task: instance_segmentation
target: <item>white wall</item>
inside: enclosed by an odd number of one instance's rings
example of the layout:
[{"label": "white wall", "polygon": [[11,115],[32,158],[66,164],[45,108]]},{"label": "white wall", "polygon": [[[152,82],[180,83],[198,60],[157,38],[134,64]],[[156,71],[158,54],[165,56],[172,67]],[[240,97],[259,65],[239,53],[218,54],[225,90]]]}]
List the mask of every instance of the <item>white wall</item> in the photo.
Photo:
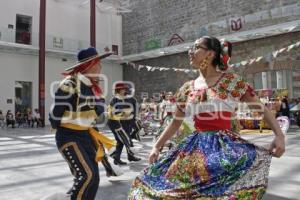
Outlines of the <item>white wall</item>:
[{"label": "white wall", "polygon": [[[65,47],[69,46],[73,47],[72,51],[76,51],[80,48],[88,46],[90,38],[90,9],[89,4],[79,7],[80,2],[84,2],[77,0],[47,0],[46,22],[47,46],[48,48],[53,47],[53,36],[63,38]],[[38,47],[39,17],[39,0],[0,0],[0,29],[2,33],[2,40],[5,40],[7,34],[8,29],[7,28],[8,24],[13,24],[16,28],[16,14],[32,16],[32,44]],[[99,52],[103,52],[103,48],[107,45],[110,49],[112,44],[119,45],[119,52],[121,52],[122,36],[122,20],[121,16],[111,13],[101,13],[96,10],[96,36],[97,48]],[[14,33],[11,33],[13,40],[14,38]],[[81,43],[81,47],[77,45]],[[70,51],[70,48],[66,49]]]},{"label": "white wall", "polygon": [[[89,4],[79,7],[82,0],[47,0],[46,23],[46,49],[53,48],[53,36],[63,38],[64,48],[67,46],[73,48],[60,49],[66,51],[77,52],[78,48],[85,48],[89,46],[90,32],[90,11]],[[32,108],[38,108],[38,56],[34,55],[24,55],[17,52],[7,53],[0,48],[0,107],[4,112],[10,108],[14,113],[15,81],[25,81],[32,82]],[[26,15],[32,17],[32,30],[33,46],[38,46],[39,16],[39,0],[0,0],[0,22],[1,40],[10,42],[14,42],[15,36],[13,30],[7,28],[8,24],[12,24],[16,29],[16,14]],[[122,50],[122,17],[111,13],[105,13],[96,12],[96,36],[97,48],[100,54],[104,51],[103,47],[107,46],[111,49],[111,44],[119,45],[119,53],[121,56]],[[46,56],[45,104],[45,108],[46,118],[53,100],[50,94],[50,86],[53,81],[62,80],[61,72],[66,68],[74,64],[75,60],[62,61],[59,55],[57,58]],[[107,102],[111,96],[111,87],[114,81],[122,80],[122,68],[119,64],[115,64],[107,61],[103,61],[103,73],[108,77],[108,91]],[[7,104],[7,99],[13,99],[13,104]],[[7,40],[8,37],[12,40]]]},{"label": "white wall", "polygon": [[[0,81],[0,109],[6,111],[9,109],[14,111],[14,104],[15,92],[14,88],[15,84],[15,81],[25,81],[32,82],[32,87],[33,91],[38,91],[38,70],[37,72],[38,61],[36,56],[1,53],[0,54],[0,66],[1,70]],[[38,104],[38,94],[33,92],[32,103],[33,108],[36,108]],[[13,104],[7,104],[7,99],[13,99]]]},{"label": "white wall", "polygon": [[16,21],[16,14],[21,14],[25,15],[32,16],[32,31],[37,33],[38,32],[38,28],[39,20],[38,22],[39,16],[39,0],[1,0],[0,3],[0,27],[3,28],[7,28],[8,24],[13,24],[15,29]]},{"label": "white wall", "polygon": [[[0,53],[0,66],[1,70],[0,79],[0,110],[5,112],[9,109],[14,112],[14,104],[15,92],[14,88],[15,84],[15,81],[25,81],[32,82],[32,109],[38,108],[38,56],[17,54],[4,53]],[[45,89],[45,108],[46,118],[47,119],[51,104],[53,103],[53,99],[50,94],[50,88],[52,82],[59,81],[64,78],[61,74],[64,70],[66,68],[73,65],[75,62],[75,60],[62,61],[60,58],[46,57],[46,67],[45,74],[46,72]],[[113,82],[117,81],[122,80],[122,68],[119,64],[115,64],[107,61],[103,61],[102,66],[102,72],[108,79],[108,94],[106,97],[107,103],[111,97],[112,86]],[[7,104],[7,99],[13,99],[13,104]],[[49,122],[46,119],[46,124]]]}]

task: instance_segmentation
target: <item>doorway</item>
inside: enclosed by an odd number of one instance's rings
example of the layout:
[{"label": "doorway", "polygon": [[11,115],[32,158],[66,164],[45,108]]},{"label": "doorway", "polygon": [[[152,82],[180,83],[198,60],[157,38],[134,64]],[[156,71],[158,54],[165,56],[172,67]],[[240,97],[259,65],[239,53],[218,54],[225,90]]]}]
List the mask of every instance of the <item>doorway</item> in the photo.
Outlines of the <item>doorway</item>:
[{"label": "doorway", "polygon": [[15,84],[15,112],[16,114],[19,110],[20,113],[26,113],[28,109],[32,110],[32,82],[16,81]]}]

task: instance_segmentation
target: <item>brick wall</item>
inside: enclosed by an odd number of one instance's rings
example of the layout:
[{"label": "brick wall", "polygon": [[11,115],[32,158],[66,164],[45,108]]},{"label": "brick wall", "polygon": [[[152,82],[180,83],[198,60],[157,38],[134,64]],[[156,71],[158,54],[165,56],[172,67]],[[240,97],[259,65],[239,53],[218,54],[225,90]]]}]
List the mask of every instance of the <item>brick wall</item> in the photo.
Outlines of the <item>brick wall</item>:
[{"label": "brick wall", "polygon": [[[230,34],[238,32],[246,31],[296,20],[300,20],[300,0],[204,0],[130,0],[130,8],[133,12],[123,15],[123,54],[128,55],[138,53],[157,48],[164,47],[182,42],[190,42],[204,35],[212,35],[217,36]],[[183,83],[189,79],[194,78],[197,74],[187,74],[183,72],[166,71],[160,72],[161,71],[148,72],[145,68],[138,71],[128,66],[123,66],[123,76],[124,80],[134,81],[136,88],[136,93],[138,97],[144,92],[148,92],[149,96],[162,91],[176,91]],[[300,40],[300,33],[296,32],[260,39],[253,40],[234,44],[232,63],[239,62],[243,60],[264,55],[270,52],[289,45]],[[145,65],[163,67],[189,68],[187,52],[178,54],[156,58],[143,60],[135,63]],[[292,52],[277,59],[285,60],[292,59],[298,59],[299,51]],[[251,83],[253,78],[252,74],[245,74]],[[246,72],[240,69],[238,73]],[[261,67],[258,65],[252,67]]]},{"label": "brick wall", "polygon": [[124,55],[133,54],[156,48],[163,47],[183,41],[193,41],[197,38],[203,35],[221,35],[253,29],[300,19],[300,4],[299,0],[205,0],[130,0],[130,8],[133,12],[123,15],[123,51]]},{"label": "brick wall", "polygon": [[[148,97],[152,97],[155,93],[159,93],[163,91],[170,91],[175,92],[181,84],[182,85],[186,81],[190,79],[194,78],[198,75],[195,73],[189,73],[189,74],[182,72],[172,70],[166,71],[159,71],[157,70],[152,72],[147,70],[146,68],[140,69],[140,72],[132,67],[125,64],[123,67],[123,79],[127,81],[131,81],[135,84],[136,96],[140,99],[142,93],[148,93]],[[149,59],[137,62],[135,63],[144,65],[164,67],[171,68],[186,68],[190,69],[188,62],[188,57],[187,53],[179,53],[181,54],[176,54],[168,56],[165,56],[157,58]]]},{"label": "brick wall", "polygon": [[[183,72],[174,72],[173,70],[167,71],[157,71],[151,72],[144,68],[138,71],[130,66],[123,65],[123,76],[124,80],[131,81],[135,84],[136,90],[136,96],[140,99],[142,93],[148,92],[149,97],[156,93],[163,91],[171,91],[175,92],[185,81],[195,78],[198,74],[187,74]],[[243,60],[265,55],[272,51],[280,49],[296,42],[300,41],[300,32],[295,32],[266,38],[242,42],[234,44],[233,48],[232,63],[239,62]],[[159,57],[136,62],[138,64],[153,66],[173,68],[186,68],[190,70],[187,52],[183,53],[167,56]],[[281,55],[275,60],[284,60],[288,62],[291,60],[300,60],[300,48],[297,50],[293,50],[287,53]],[[252,74],[243,74],[244,70],[243,68],[236,73],[240,73],[247,77],[250,84],[253,80]],[[259,65],[253,65],[254,68],[261,66]]]}]

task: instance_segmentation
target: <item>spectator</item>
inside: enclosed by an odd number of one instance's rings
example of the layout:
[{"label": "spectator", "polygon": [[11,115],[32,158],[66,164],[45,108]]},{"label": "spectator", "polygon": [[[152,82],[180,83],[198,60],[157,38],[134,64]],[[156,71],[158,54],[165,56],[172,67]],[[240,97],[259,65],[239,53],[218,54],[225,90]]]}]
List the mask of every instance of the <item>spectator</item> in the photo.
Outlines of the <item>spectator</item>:
[{"label": "spectator", "polygon": [[276,117],[281,116],[282,115],[281,110],[281,106],[282,102],[281,102],[280,98],[276,98],[275,100],[274,98],[274,105],[276,112]]},{"label": "spectator", "polygon": [[15,117],[17,125],[18,123],[18,128],[22,125],[22,121],[23,121],[21,112],[19,111],[17,111]]},{"label": "spectator", "polygon": [[10,112],[12,111],[8,110],[6,116],[6,123],[7,127],[10,125],[12,125],[12,128],[15,128],[14,124],[15,125],[14,115]]},{"label": "spectator", "polygon": [[280,110],[282,116],[288,116],[286,117],[290,118],[290,112],[289,103],[287,97],[285,96],[282,100]]},{"label": "spectator", "polygon": [[30,108],[28,108],[26,112],[24,117],[26,122],[29,128],[30,126],[33,127],[33,122],[32,113]]},{"label": "spectator", "polygon": [[2,112],[2,110],[0,110],[0,127],[3,128],[4,128],[5,122],[5,118]]},{"label": "spectator", "polygon": [[38,129],[39,126],[42,127],[42,122],[39,111],[38,109],[34,109],[33,118],[32,123],[32,127],[34,127],[34,122],[38,123],[37,124],[36,128],[37,127]]}]

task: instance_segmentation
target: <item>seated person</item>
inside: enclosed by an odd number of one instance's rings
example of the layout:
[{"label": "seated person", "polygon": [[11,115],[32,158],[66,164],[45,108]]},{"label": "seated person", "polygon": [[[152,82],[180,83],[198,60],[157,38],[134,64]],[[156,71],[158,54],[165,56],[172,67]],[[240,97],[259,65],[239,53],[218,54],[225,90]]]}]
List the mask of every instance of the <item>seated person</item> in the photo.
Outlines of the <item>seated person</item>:
[{"label": "seated person", "polygon": [[7,127],[10,125],[12,125],[12,128],[16,128],[13,126],[15,125],[15,121],[14,116],[10,110],[8,110],[6,116],[6,123]]},{"label": "seated person", "polygon": [[24,117],[26,122],[29,128],[30,126],[33,127],[33,122],[32,113],[30,108],[28,108]]},{"label": "seated person", "polygon": [[19,111],[17,111],[15,117],[16,123],[18,124],[18,128],[22,125],[23,121],[21,112]]},{"label": "seated person", "polygon": [[2,129],[5,125],[5,118],[2,112],[2,110],[0,110],[0,126]]},{"label": "seated person", "polygon": [[40,125],[40,127],[43,127],[43,123],[38,109],[35,109],[33,115],[32,128],[34,126],[34,122],[38,123],[37,124],[37,129]]}]

